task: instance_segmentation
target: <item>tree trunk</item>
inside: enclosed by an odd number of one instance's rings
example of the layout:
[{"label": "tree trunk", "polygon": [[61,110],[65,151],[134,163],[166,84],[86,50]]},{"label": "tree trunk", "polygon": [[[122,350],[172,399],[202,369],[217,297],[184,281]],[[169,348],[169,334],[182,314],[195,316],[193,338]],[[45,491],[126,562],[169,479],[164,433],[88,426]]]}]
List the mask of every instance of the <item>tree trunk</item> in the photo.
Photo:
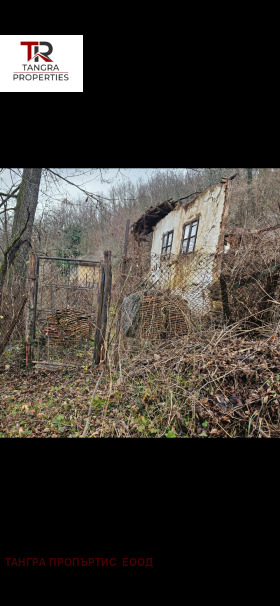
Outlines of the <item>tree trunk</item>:
[{"label": "tree trunk", "polygon": [[28,297],[26,293],[19,305],[17,310],[4,336],[2,341],[0,344],[0,355],[2,354],[5,349],[5,348],[9,342],[12,333],[19,320],[21,314],[26,303]]},{"label": "tree trunk", "polygon": [[37,206],[40,182],[41,178],[42,168],[23,168],[22,180],[18,194],[12,230],[11,242],[15,239],[26,225],[24,232],[21,238],[23,242],[18,251],[13,264],[13,277],[20,280],[22,287],[25,286],[27,275],[27,264],[29,256],[34,219]]}]

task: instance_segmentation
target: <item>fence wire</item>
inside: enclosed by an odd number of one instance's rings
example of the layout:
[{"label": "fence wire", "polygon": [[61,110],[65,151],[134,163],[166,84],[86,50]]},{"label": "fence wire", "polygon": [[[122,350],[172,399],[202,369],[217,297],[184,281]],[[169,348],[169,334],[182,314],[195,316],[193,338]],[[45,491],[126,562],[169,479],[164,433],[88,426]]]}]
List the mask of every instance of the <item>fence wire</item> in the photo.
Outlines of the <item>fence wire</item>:
[{"label": "fence wire", "polygon": [[35,360],[75,362],[80,358],[80,363],[86,358],[89,348],[93,346],[93,340],[96,323],[99,289],[100,263],[74,259],[44,258],[38,258],[37,265],[37,285],[35,299],[34,336],[33,356]]},{"label": "fence wire", "polygon": [[188,334],[198,328],[202,322],[212,321],[221,323],[237,321],[246,317],[259,323],[266,321],[279,321],[279,296],[280,254],[265,257],[258,249],[250,250],[249,254],[247,248],[239,248],[238,252],[233,251],[231,255],[224,254],[220,255],[201,253],[194,253],[190,255],[152,257],[150,268],[140,285],[132,293],[125,296],[122,307],[121,326],[122,333],[128,337],[151,340],[167,339]]}]

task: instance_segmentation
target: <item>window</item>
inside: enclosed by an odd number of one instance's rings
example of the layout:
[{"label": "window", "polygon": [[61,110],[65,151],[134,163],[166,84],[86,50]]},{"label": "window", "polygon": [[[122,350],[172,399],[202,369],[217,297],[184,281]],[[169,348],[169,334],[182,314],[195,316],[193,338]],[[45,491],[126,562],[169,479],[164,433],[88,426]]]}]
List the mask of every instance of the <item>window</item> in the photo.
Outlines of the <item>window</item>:
[{"label": "window", "polygon": [[195,220],[185,225],[183,229],[183,234],[182,247],[181,252],[184,253],[191,253],[194,251],[196,240],[198,228],[198,219]]},{"label": "window", "polygon": [[162,244],[162,250],[161,254],[164,255],[166,255],[166,258],[169,258],[171,253],[173,238],[173,231],[167,232],[169,233],[164,234]]}]

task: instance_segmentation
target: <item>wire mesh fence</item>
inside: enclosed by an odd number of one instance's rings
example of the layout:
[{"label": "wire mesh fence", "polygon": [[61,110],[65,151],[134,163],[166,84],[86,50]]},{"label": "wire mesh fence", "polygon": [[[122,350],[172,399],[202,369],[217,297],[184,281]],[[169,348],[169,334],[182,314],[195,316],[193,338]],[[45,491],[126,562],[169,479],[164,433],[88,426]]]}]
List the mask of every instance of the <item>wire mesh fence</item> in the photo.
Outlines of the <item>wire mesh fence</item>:
[{"label": "wire mesh fence", "polygon": [[87,359],[90,350],[93,350],[93,343],[97,312],[100,278],[100,262],[74,259],[38,257],[37,262],[34,314],[33,339],[33,359],[38,361],[42,360],[71,363],[81,363]]},{"label": "wire mesh fence", "polygon": [[212,312],[222,309],[222,301],[220,293],[215,297],[213,283],[218,281],[215,276],[217,269],[217,259],[214,255],[194,254],[188,257],[185,255],[179,258],[173,255],[157,257],[153,256],[150,270],[138,288],[125,296],[122,308],[122,319],[121,326],[124,336],[137,336],[144,339],[155,340],[163,338],[170,338],[187,334],[195,318],[201,318]]},{"label": "wire mesh fence", "polygon": [[150,269],[140,284],[124,297],[122,308],[121,330],[124,336],[153,341],[187,335],[196,331],[203,325],[244,321],[249,321],[255,326],[280,322],[280,279],[280,250],[270,250],[265,246],[261,247],[259,241],[254,241],[250,249],[247,242],[229,254],[219,254],[195,253],[178,257],[170,255],[151,258]]}]

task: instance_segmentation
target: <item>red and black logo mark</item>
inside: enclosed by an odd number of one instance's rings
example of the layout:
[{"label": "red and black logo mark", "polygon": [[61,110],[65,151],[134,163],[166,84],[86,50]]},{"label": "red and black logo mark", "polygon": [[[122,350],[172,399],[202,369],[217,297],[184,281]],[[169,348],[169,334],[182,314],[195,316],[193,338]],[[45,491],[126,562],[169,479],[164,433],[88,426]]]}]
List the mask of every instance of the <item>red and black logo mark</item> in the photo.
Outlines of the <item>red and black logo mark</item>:
[{"label": "red and black logo mark", "polygon": [[[50,43],[45,41],[41,42],[24,41],[24,42],[19,43],[22,44],[20,45],[27,46],[27,59],[29,62],[32,58],[33,59],[37,62],[39,61],[39,57],[45,61],[48,62],[52,62],[52,59],[49,58],[49,56],[52,52],[53,51],[53,47]],[[42,52],[41,49],[39,53],[39,47],[42,47],[40,46],[45,46],[49,47],[47,53],[46,51]],[[33,45],[35,47],[34,50],[34,54],[32,57],[32,49]]]}]

